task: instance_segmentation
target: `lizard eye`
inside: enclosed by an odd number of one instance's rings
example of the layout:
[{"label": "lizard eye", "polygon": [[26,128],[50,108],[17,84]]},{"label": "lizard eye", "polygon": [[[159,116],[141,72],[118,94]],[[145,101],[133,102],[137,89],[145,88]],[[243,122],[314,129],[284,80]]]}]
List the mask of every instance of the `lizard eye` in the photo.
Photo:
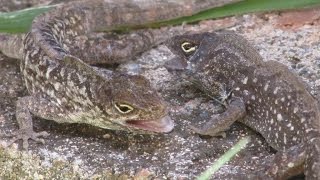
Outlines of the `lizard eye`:
[{"label": "lizard eye", "polygon": [[184,42],[181,44],[181,48],[184,52],[188,53],[192,52],[196,50],[197,46],[189,42]]},{"label": "lizard eye", "polygon": [[116,103],[115,106],[115,107],[120,113],[125,114],[129,113],[129,112],[133,111],[134,108],[132,106],[125,104]]}]

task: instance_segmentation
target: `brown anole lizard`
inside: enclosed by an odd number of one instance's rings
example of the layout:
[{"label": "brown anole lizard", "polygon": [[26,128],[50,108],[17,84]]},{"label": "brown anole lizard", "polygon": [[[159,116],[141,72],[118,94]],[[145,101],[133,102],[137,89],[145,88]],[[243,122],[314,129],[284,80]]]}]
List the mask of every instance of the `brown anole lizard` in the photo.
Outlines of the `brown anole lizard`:
[{"label": "brown anole lizard", "polygon": [[173,128],[173,123],[167,114],[167,105],[144,77],[137,75],[131,75],[114,72],[104,73],[88,65],[98,63],[119,63],[148,49],[157,42],[156,35],[151,31],[142,31],[126,36],[118,41],[110,40],[101,37],[89,36],[94,32],[107,27],[142,24],[155,21],[190,15],[204,9],[217,5],[217,2],[208,0],[174,1],[167,0],[149,1],[122,0],[118,1],[95,0],[91,1],[75,1],[61,5],[46,13],[35,18],[29,33],[23,38],[0,36],[1,41],[0,50],[8,56],[21,59],[21,70],[29,95],[18,99],[16,107],[16,116],[20,129],[14,134],[15,136],[9,144],[21,139],[23,140],[23,148],[28,149],[28,139],[43,142],[40,136],[48,136],[46,132],[33,132],[32,115],[62,123],[84,123],[107,129],[132,131],[140,133],[149,133],[153,132],[164,133],[170,132]]},{"label": "brown anole lizard", "polygon": [[167,45],[177,57],[167,63],[168,70],[172,71],[198,86],[207,95],[214,98],[226,107],[225,112],[207,122],[207,124],[202,128],[191,127],[197,134],[215,136],[228,129],[234,121],[239,121],[250,127],[261,134],[272,148],[278,151],[272,163],[267,166],[266,171],[262,173],[261,177],[276,179],[283,179],[300,173],[304,171],[307,179],[320,179],[320,111],[317,102],[306,89],[305,85],[299,78],[289,71],[285,65],[274,61],[268,61],[264,62],[256,50],[243,38],[233,33],[203,33],[177,36],[168,41]]}]

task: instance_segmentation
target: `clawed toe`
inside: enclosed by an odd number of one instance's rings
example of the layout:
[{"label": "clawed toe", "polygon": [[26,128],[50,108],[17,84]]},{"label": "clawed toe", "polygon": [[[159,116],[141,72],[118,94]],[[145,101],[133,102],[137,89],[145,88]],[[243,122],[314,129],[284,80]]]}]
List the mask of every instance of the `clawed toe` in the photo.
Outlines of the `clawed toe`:
[{"label": "clawed toe", "polygon": [[190,125],[188,127],[195,133],[200,135],[209,136],[217,137],[221,137],[225,138],[226,137],[226,133],[222,131],[223,132],[218,132],[212,131],[212,132],[205,129],[198,128],[194,126]]},{"label": "clawed toe", "polygon": [[203,130],[192,125],[187,126],[195,133],[198,134],[203,135],[207,135],[206,131]]},{"label": "clawed toe", "polygon": [[191,132],[193,132],[197,134],[203,135],[207,135],[206,131],[203,130],[192,125],[187,126],[193,131]]},{"label": "clawed toe", "polygon": [[17,136],[17,134],[18,133],[14,132],[9,134],[3,133],[2,134],[1,132],[0,137],[11,138]]},{"label": "clawed toe", "polygon": [[[18,140],[19,139],[15,137],[13,138],[7,143],[6,147],[9,147],[10,146]],[[11,137],[12,137],[12,136],[11,135]]]},{"label": "clawed toe", "polygon": [[29,145],[28,140],[28,138],[23,138],[23,140],[22,138],[23,142],[22,146],[24,150],[28,150]]},{"label": "clawed toe", "polygon": [[33,138],[31,139],[39,143],[44,144],[45,143],[44,139],[40,138]]},{"label": "clawed toe", "polygon": [[49,136],[50,134],[45,131],[41,131],[43,132],[35,133],[37,137],[44,137],[44,138]]},{"label": "clawed toe", "polygon": [[195,133],[198,133],[202,131],[198,128],[192,125],[187,126]]}]

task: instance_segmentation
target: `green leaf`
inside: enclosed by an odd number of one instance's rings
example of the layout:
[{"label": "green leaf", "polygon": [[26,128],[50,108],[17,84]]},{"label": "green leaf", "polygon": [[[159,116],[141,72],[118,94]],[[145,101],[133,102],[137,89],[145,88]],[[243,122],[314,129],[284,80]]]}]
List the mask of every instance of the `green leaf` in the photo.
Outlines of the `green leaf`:
[{"label": "green leaf", "polygon": [[[219,18],[229,16],[242,14],[256,12],[272,11],[276,10],[293,9],[315,6],[316,5],[320,5],[320,0],[246,0],[211,9],[199,13],[192,16],[184,17],[179,18],[166,21],[154,22],[154,23],[136,26],[126,26],[108,27],[102,30],[107,31],[113,30],[120,31],[127,31],[131,29],[143,28],[147,27],[152,28],[156,28],[161,26],[174,25],[178,25],[184,23],[189,23],[196,22],[202,20]],[[35,8],[31,8],[23,10],[7,13],[0,13],[0,32],[19,33],[26,32],[30,29],[31,23],[35,16],[48,10],[56,5],[46,6]]]},{"label": "green leaf", "polygon": [[31,8],[26,9],[12,12],[4,13],[0,13],[0,32],[13,33],[22,33],[27,32],[30,28],[33,19],[38,15],[49,10],[51,8],[56,6],[58,5],[49,5],[51,6],[46,6]]},{"label": "green leaf", "polygon": [[320,4],[320,0],[244,0],[236,3],[228,4],[227,5],[206,10],[191,16],[183,17],[179,17],[179,18],[166,21],[156,22],[148,24],[137,26],[119,26],[112,29],[112,30],[125,31],[132,29],[149,27],[150,28],[157,28],[163,26],[173,25],[177,25],[185,23],[191,23],[207,19],[213,19],[230,16],[256,12],[262,12],[279,10],[283,10],[303,8],[315,6]]},{"label": "green leaf", "polygon": [[206,10],[192,16],[179,18],[167,21],[160,22],[158,23],[150,24],[150,27],[154,27],[168,25],[175,25],[183,23],[189,23],[196,22],[202,20],[219,18],[228,16],[244,14],[248,13],[257,12],[273,11],[278,10],[293,9],[309,7],[316,5],[320,5],[320,0],[247,0],[241,1],[236,3],[230,4],[224,6]]}]

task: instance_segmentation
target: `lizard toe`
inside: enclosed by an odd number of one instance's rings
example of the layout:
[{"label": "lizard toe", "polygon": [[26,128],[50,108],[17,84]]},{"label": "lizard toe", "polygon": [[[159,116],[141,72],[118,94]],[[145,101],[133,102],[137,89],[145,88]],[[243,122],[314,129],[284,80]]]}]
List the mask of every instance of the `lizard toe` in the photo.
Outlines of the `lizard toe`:
[{"label": "lizard toe", "polygon": [[[12,145],[14,143],[19,140],[22,140],[22,148],[25,150],[27,150],[29,146],[29,142],[28,141],[29,139],[34,141],[40,143],[44,144],[45,141],[44,140],[45,137],[50,136],[48,135],[50,134],[45,131],[39,132],[35,132],[31,130],[32,131],[26,130],[20,130],[16,132],[9,135],[11,137],[13,137],[9,142],[7,146],[8,147]],[[43,138],[41,138],[42,136]]]},{"label": "lizard toe", "polygon": [[34,137],[36,138],[32,138],[32,140],[36,141],[38,143],[44,144],[45,142],[46,141],[42,138]]},{"label": "lizard toe", "polygon": [[[7,143],[6,148],[9,147],[19,139],[15,137],[13,138]],[[11,137],[12,137],[12,136],[11,135]]]},{"label": "lizard toe", "polygon": [[193,132],[197,134],[206,136],[219,137],[225,138],[226,137],[226,133],[224,131],[220,132],[218,132],[212,131],[214,132],[209,131],[204,128],[198,128],[194,126],[190,125],[189,126],[189,127]]},{"label": "lizard toe", "polygon": [[201,129],[196,127],[192,125],[190,125],[188,126],[191,131],[197,134],[202,134],[203,133],[203,129],[202,131]]},{"label": "lizard toe", "polygon": [[201,135],[210,135],[207,131],[201,128],[195,127],[197,126],[190,125],[188,126],[193,133]]},{"label": "lizard toe", "polygon": [[1,132],[0,137],[11,138],[16,136],[17,134],[18,133],[14,132],[9,134],[6,133],[2,133]]},{"label": "lizard toe", "polygon": [[23,150],[28,150],[29,144],[28,139],[30,138],[22,138],[23,144],[22,142],[22,146]]},{"label": "lizard toe", "polygon": [[44,131],[37,133],[35,133],[37,137],[48,137],[50,134],[48,132]]}]

